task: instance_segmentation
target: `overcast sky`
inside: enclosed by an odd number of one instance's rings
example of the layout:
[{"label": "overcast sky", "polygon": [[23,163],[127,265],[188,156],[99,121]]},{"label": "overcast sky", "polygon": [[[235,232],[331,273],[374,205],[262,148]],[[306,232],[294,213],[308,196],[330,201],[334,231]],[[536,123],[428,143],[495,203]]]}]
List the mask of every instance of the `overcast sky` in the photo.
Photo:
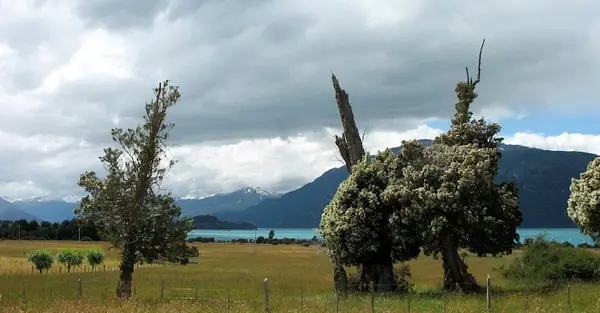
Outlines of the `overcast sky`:
[{"label": "overcast sky", "polygon": [[12,198],[81,196],[82,190],[76,185],[80,173],[101,167],[98,158],[110,141],[111,127],[132,127],[141,121],[144,103],[152,99],[152,88],[165,78],[180,86],[181,100],[168,117],[176,124],[172,139],[172,153],[178,161],[167,183],[176,196],[201,196],[251,186],[282,192],[297,188],[339,163],[332,138],[340,124],[329,74],[334,71],[349,94],[360,129],[366,129],[366,147],[371,150],[400,145],[402,139],[432,138],[445,129],[453,110],[455,82],[465,78],[465,65],[475,70],[479,45],[485,36],[482,81],[478,86],[479,97],[473,108],[476,114],[501,123],[507,142],[550,149],[586,151],[600,153],[599,123],[600,71],[600,1],[506,0],[502,1],[306,0],[126,0],[0,0],[0,195]]}]

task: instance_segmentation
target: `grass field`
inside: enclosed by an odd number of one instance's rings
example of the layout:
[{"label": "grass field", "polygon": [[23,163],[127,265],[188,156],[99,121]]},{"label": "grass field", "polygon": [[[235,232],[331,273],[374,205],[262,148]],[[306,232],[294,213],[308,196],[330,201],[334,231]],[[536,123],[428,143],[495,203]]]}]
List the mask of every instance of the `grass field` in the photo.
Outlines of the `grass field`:
[{"label": "grass field", "polygon": [[[333,288],[331,263],[320,248],[296,245],[198,244],[200,255],[198,264],[144,266],[136,269],[134,276],[135,297],[132,301],[120,302],[113,299],[118,276],[118,271],[111,271],[118,263],[118,251],[108,251],[107,243],[52,241],[0,241],[0,312],[84,312],[88,313],[107,312],[265,312],[263,280],[268,277],[270,312],[337,312],[354,312],[359,313],[372,312],[372,300],[376,312],[408,312],[410,305],[410,312],[445,312],[481,312],[485,311],[485,295],[444,294],[440,290],[442,271],[440,262],[424,256],[410,263],[417,291],[407,296],[350,296],[337,302]],[[470,270],[481,283],[489,272],[493,279],[493,312],[600,312],[600,285],[578,284],[572,285],[569,292],[566,288],[543,292],[533,290],[532,286],[521,286],[505,281],[493,269],[499,265],[509,263],[514,256],[499,258],[466,258]],[[43,247],[55,252],[64,247],[86,248],[101,245],[107,253],[106,273],[101,265],[98,272],[84,272],[82,268],[68,274],[56,264],[49,274],[31,273],[31,266],[25,259],[26,252]],[[195,297],[196,287],[199,300],[167,299],[173,297]],[[77,299],[79,277],[82,281],[82,300]],[[161,299],[161,283],[164,279],[164,299]]]}]

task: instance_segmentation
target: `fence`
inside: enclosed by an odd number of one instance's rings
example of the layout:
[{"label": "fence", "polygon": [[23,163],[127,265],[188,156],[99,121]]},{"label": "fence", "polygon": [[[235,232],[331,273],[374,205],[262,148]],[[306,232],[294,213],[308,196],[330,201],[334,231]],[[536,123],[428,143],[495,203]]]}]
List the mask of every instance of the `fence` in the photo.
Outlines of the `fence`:
[{"label": "fence", "polygon": [[[343,295],[332,292],[313,290],[299,290],[293,286],[272,285],[270,280],[266,278],[261,282],[256,282],[247,288],[218,286],[218,282],[206,282],[202,283],[189,281],[182,284],[172,281],[161,279],[150,284],[150,281],[134,282],[131,293],[134,299],[152,299],[164,302],[173,301],[189,301],[195,305],[217,307],[223,312],[248,312],[239,310],[271,312],[288,312],[292,309],[297,312],[359,312],[363,313],[386,312],[503,312],[508,310],[513,313],[534,311],[539,312],[593,312],[600,308],[597,301],[588,301],[589,294],[583,293],[574,299],[570,286],[563,290],[556,291],[552,301],[538,293],[493,291],[491,284],[491,277],[488,276],[486,290],[483,294],[439,293],[415,293],[401,296],[375,292],[371,283],[371,291],[365,294],[351,294]],[[113,298],[113,289],[108,290],[107,284],[114,281],[100,280],[91,275],[87,277],[69,277],[65,286],[60,287],[62,294],[53,293],[51,299],[84,300]],[[14,301],[27,302],[43,296],[45,289],[37,287],[1,295],[2,301]]]}]

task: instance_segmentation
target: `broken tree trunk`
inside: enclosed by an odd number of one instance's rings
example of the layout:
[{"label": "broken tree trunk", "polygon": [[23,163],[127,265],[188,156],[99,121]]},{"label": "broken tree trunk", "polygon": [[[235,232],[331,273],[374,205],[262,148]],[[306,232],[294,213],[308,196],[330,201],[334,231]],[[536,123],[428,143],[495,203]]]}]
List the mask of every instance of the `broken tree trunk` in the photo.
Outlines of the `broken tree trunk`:
[{"label": "broken tree trunk", "polygon": [[[366,153],[365,152],[360,134],[357,128],[347,92],[341,88],[339,82],[336,77],[332,74],[332,81],[343,129],[341,136],[335,135],[335,143],[349,173],[351,173],[353,166],[362,160]],[[380,264],[364,264],[360,266],[361,285],[367,285],[373,282],[383,291],[392,291],[395,287],[395,279],[393,273],[393,263],[390,255],[389,260],[385,260]],[[347,290],[347,276],[343,266],[334,259],[334,281],[338,292]]]},{"label": "broken tree trunk", "polygon": [[340,87],[339,82],[336,77],[332,73],[332,80],[343,129],[342,136],[335,136],[335,142],[349,172],[351,172],[351,167],[364,158],[365,152],[361,138],[357,127],[355,121],[351,106],[350,106],[347,92]]}]

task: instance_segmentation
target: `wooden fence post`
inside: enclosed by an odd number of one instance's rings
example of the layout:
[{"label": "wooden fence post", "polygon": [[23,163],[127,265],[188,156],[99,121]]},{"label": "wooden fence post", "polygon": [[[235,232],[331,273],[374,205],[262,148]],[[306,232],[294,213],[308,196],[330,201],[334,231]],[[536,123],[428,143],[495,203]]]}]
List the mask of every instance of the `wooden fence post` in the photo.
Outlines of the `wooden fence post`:
[{"label": "wooden fence post", "polygon": [[231,309],[231,291],[232,290],[228,289],[227,302],[227,309],[229,313]]},{"label": "wooden fence post", "polygon": [[567,286],[567,294],[568,308],[568,312],[570,313],[572,312],[571,297],[571,287],[569,283]]},{"label": "wooden fence post", "polygon": [[491,278],[490,274],[487,274],[486,287],[486,308],[488,312],[491,312]]},{"label": "wooden fence post", "polygon": [[268,280],[266,277],[264,280],[264,287],[265,305],[265,311],[266,313],[270,313],[269,296]]},{"label": "wooden fence post", "polygon": [[374,283],[372,280],[370,283],[371,302],[371,312],[373,313],[375,312],[374,295]]},{"label": "wooden fence post", "polygon": [[301,291],[300,304],[300,308],[301,312],[303,310],[304,302],[303,289]]},{"label": "wooden fence post", "polygon": [[334,312],[339,313],[339,301],[340,303],[339,291],[336,291],[336,311]]},{"label": "wooden fence post", "polygon": [[82,299],[82,280],[80,277],[78,280],[78,290],[77,288],[78,299]]},{"label": "wooden fence post", "polygon": [[161,300],[164,299],[164,279],[161,279],[160,288],[160,296]]}]

